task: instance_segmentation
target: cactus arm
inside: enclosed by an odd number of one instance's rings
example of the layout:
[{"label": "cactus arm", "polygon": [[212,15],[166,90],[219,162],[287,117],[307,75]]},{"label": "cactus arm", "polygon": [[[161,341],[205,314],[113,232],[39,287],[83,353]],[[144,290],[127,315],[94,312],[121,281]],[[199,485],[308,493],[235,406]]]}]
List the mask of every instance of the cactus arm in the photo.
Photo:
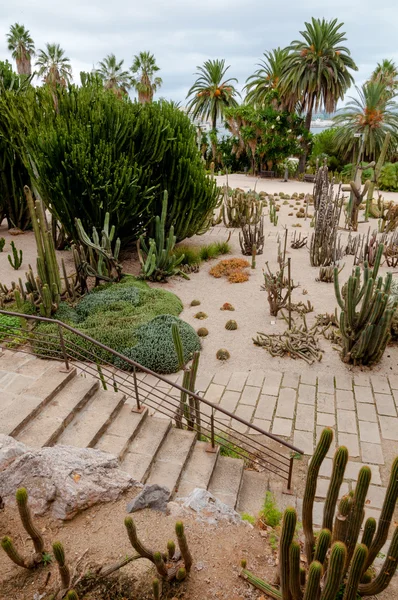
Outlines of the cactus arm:
[{"label": "cactus arm", "polygon": [[183,523],[180,521],[176,523],[175,529],[177,537],[177,541],[180,549],[181,555],[184,561],[185,568],[187,573],[189,573],[191,569],[193,560],[192,561],[192,556],[190,552],[185,534],[184,529]]},{"label": "cactus arm", "polygon": [[350,515],[346,539],[347,550],[346,563],[346,570],[348,570],[355,548],[363,519],[365,502],[371,478],[371,469],[367,466],[363,466],[359,472],[357,483],[354,494],[353,500],[353,504]]},{"label": "cactus arm", "polygon": [[318,476],[321,465],[329,450],[333,439],[333,431],[329,428],[325,428],[322,432],[310,464],[308,468],[307,477],[303,501],[302,516],[303,529],[305,536],[305,548],[308,564],[312,562],[315,541],[313,531],[313,508]]},{"label": "cactus arm", "polygon": [[290,591],[289,580],[289,559],[290,545],[292,543],[297,521],[297,515],[294,508],[287,508],[284,513],[279,548],[279,564],[281,588],[282,596],[283,600],[291,600],[292,596]]},{"label": "cactus arm", "polygon": [[344,593],[343,600],[356,600],[357,597],[358,587],[361,577],[364,565],[367,557],[368,551],[366,545],[358,544],[354,552]]},{"label": "cactus arm", "polygon": [[319,600],[335,600],[343,578],[344,572],[344,568],[346,557],[346,546],[341,542],[336,542],[332,547],[330,555],[326,581]]},{"label": "cactus arm", "polygon": [[153,561],[159,574],[162,578],[167,578],[168,574],[167,568],[161,553],[156,551],[153,555]]},{"label": "cactus arm", "polygon": [[326,498],[324,507],[322,528],[332,531],[335,509],[341,485],[343,481],[345,471],[348,460],[348,451],[346,447],[340,446],[336,451],[334,456],[332,474]]},{"label": "cactus arm", "polygon": [[395,573],[398,563],[398,526],[396,526],[387,555],[378,575],[370,582],[365,584],[360,584],[358,590],[361,596],[370,596],[377,595],[386,589]]},{"label": "cactus arm", "polygon": [[32,518],[30,510],[28,503],[28,494],[26,488],[19,488],[16,493],[16,500],[18,509],[22,524],[25,530],[31,538],[36,552],[38,554],[42,554],[44,551],[44,541],[39,531],[34,524]]},{"label": "cactus arm", "polygon": [[25,560],[18,552],[13,543],[10,537],[4,536],[1,541],[1,546],[6,553],[10,559],[12,561],[18,566],[29,569],[33,566],[28,564]]},{"label": "cactus arm", "polygon": [[361,544],[365,545],[368,549],[368,551],[371,546],[371,545],[377,525],[376,521],[373,517],[369,517],[366,521],[365,523]]},{"label": "cactus arm", "polygon": [[323,572],[323,568],[321,564],[317,561],[313,561],[310,565],[308,575],[305,591],[303,600],[314,600],[318,597],[320,588],[320,583],[322,576]]},{"label": "cactus arm", "polygon": [[342,311],[346,310],[345,309],[345,304],[341,296],[339,282],[339,272],[337,267],[335,267],[334,270],[334,286],[336,298],[339,305]]},{"label": "cactus arm", "polygon": [[240,573],[241,577],[246,580],[252,585],[264,593],[271,598],[275,600],[282,600],[282,595],[280,591],[275,588],[270,584],[264,580],[257,577],[249,571],[243,568]]},{"label": "cactus arm", "polygon": [[54,542],[52,546],[55,559],[56,559],[61,580],[63,588],[68,589],[70,583],[71,575],[68,567],[65,562],[65,555],[63,545],[59,542]]},{"label": "cactus arm", "polygon": [[328,529],[322,529],[319,534],[316,543],[314,557],[314,561],[318,561],[322,566],[326,557],[327,552],[330,546],[332,537],[331,531]]},{"label": "cactus arm", "polygon": [[293,600],[301,600],[303,595],[300,584],[300,546],[297,542],[293,541],[290,546],[289,555],[290,570],[289,571],[289,584],[291,595]]},{"label": "cactus arm", "polygon": [[126,517],[124,522],[130,542],[133,547],[141,557],[146,558],[154,563],[154,552],[149,549],[139,540],[136,529],[134,521],[131,517]]}]

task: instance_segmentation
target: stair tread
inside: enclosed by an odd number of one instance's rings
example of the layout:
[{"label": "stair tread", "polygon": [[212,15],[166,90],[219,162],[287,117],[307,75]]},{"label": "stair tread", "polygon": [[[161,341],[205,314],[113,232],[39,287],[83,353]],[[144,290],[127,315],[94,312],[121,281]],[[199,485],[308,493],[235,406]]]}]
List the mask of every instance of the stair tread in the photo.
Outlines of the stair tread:
[{"label": "stair tread", "polygon": [[196,443],[188,463],[186,465],[179,484],[177,493],[178,497],[185,497],[197,487],[200,488],[207,489],[209,485],[218,457],[218,448],[216,452],[207,452],[208,443],[200,441]]},{"label": "stair tread", "polygon": [[8,390],[0,395],[5,397],[0,401],[0,432],[9,435],[16,436],[42,409],[45,406],[76,376],[76,369],[71,369],[67,372],[60,371],[60,363],[57,362],[54,366],[49,369],[40,377],[17,394],[12,394],[12,390]]},{"label": "stair tread", "polygon": [[208,490],[218,499],[231,507],[235,508],[237,501],[241,485],[244,468],[244,460],[222,456],[220,456],[218,460],[212,476]]},{"label": "stair tread", "polygon": [[139,431],[131,443],[122,461],[121,468],[132,476],[137,481],[145,482],[152,464],[161,445],[171,426],[171,421],[154,417],[151,417],[146,419]]},{"label": "stair tread", "polygon": [[58,431],[58,437],[67,423],[71,421],[75,412],[79,410],[90,398],[98,388],[98,382],[93,379],[87,379],[79,376],[72,379],[30,423],[18,434],[17,439],[29,446],[41,447],[55,441]]},{"label": "stair tread", "polygon": [[138,412],[132,412],[132,405],[125,403],[117,415],[104,434],[96,444],[95,448],[114,454],[121,460],[131,440],[137,435],[140,428],[147,417],[148,411]]},{"label": "stair tread", "polygon": [[57,444],[62,445],[68,445],[80,447],[92,447],[99,439],[102,434],[113,420],[125,401],[125,395],[119,392],[101,390],[96,392],[84,409],[77,414],[72,421],[57,440]]},{"label": "stair tread", "polygon": [[152,467],[147,482],[149,484],[158,484],[164,486],[170,490],[172,496],[177,486],[184,467],[190,455],[196,440],[196,433],[194,432],[172,428],[169,432],[164,442],[161,447]]},{"label": "stair tread", "polygon": [[242,483],[237,505],[237,509],[241,512],[246,512],[256,517],[257,517],[262,508],[266,493],[268,489],[269,473],[245,470],[243,474]]}]

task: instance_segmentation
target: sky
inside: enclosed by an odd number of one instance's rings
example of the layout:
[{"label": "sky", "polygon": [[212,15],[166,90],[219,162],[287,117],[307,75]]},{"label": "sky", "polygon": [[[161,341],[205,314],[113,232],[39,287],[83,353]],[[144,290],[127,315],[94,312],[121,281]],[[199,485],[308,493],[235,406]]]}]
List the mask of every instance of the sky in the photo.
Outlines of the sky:
[{"label": "sky", "polygon": [[[228,75],[239,80],[238,90],[243,87],[248,76],[253,73],[264,51],[288,45],[292,40],[299,38],[305,22],[314,17],[339,20],[344,23],[347,40],[346,44],[359,69],[354,75],[357,86],[367,79],[377,63],[386,57],[398,61],[398,2],[394,0],[350,0],[335,0],[328,4],[313,0],[289,0],[269,2],[262,0],[147,0],[126,2],[121,0],[0,0],[0,60],[12,60],[6,44],[6,35],[11,24],[19,22],[29,29],[37,49],[43,48],[47,42],[60,44],[70,59],[75,82],[79,82],[79,71],[89,71],[108,54],[114,53],[119,60],[124,58],[126,68],[131,65],[134,55],[146,49],[155,54],[163,82],[159,96],[184,103],[187,92],[195,79],[196,67],[208,59],[224,58],[230,67]],[[355,95],[355,89],[350,89],[348,95]]]}]

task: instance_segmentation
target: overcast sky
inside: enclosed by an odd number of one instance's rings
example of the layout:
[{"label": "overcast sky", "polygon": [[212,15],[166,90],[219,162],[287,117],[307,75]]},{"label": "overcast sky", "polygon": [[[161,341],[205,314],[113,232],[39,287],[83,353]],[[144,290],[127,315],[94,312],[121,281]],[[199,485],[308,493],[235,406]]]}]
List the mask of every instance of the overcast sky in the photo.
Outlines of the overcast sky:
[{"label": "overcast sky", "polygon": [[357,85],[365,81],[378,61],[389,57],[398,62],[398,0],[350,0],[335,0],[328,4],[313,0],[291,0],[268,2],[260,0],[146,0],[129,2],[118,0],[0,0],[0,59],[11,59],[6,44],[6,35],[11,24],[19,22],[29,29],[37,49],[43,48],[46,42],[59,43],[71,61],[75,82],[79,81],[80,70],[88,71],[108,54],[113,53],[129,67],[135,54],[143,50],[149,50],[155,54],[163,80],[160,95],[183,103],[187,92],[195,77],[196,67],[209,58],[225,58],[230,67],[229,75],[238,79],[240,89],[244,84],[246,79],[254,70],[264,51],[288,45],[293,39],[299,38],[299,32],[311,17],[337,18],[344,23],[348,47],[359,69],[355,76]]}]

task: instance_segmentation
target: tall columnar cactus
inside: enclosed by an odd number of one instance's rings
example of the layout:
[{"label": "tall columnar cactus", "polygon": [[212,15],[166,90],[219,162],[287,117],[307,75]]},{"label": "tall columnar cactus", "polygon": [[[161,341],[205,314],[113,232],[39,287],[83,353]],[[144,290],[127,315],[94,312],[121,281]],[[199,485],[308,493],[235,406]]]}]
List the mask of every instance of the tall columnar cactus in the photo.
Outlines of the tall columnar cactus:
[{"label": "tall columnar cactus", "polygon": [[331,531],[333,527],[333,519],[336,505],[341,485],[343,481],[345,471],[348,460],[348,451],[346,447],[343,446],[339,447],[334,456],[331,480],[330,481],[329,488],[324,507],[323,520],[322,527]]},{"label": "tall columnar cactus", "polygon": [[[177,324],[172,324],[172,336],[175,349],[178,359],[179,367],[184,371],[183,378],[182,387],[190,392],[195,393],[195,388],[200,356],[200,352],[195,350],[191,366],[187,366],[184,356],[184,351],[181,338]],[[189,430],[196,429],[199,438],[201,431],[200,408],[199,401],[191,396],[185,391],[180,391],[180,403],[176,413],[176,425],[179,429],[183,427],[183,417],[187,422],[187,426]]]},{"label": "tall columnar cactus", "polygon": [[339,323],[343,346],[341,354],[343,362],[349,362],[355,364],[370,365],[380,360],[391,337],[390,328],[396,304],[390,305],[389,298],[392,276],[389,272],[384,281],[382,277],[377,278],[378,271],[384,248],[381,243],[377,251],[373,270],[369,269],[368,263],[364,262],[363,279],[363,284],[360,267],[356,267],[341,294],[339,284],[338,271],[335,267],[334,276],[335,294],[341,310]]},{"label": "tall columnar cactus", "polygon": [[9,254],[7,258],[10,264],[13,268],[14,270],[18,270],[22,264],[23,260],[23,251],[19,249],[19,254],[14,242],[13,241],[11,242],[12,256]]},{"label": "tall columnar cactus", "polygon": [[175,529],[177,540],[182,557],[184,561],[186,572],[189,573],[192,566],[192,556],[190,552],[185,534],[184,527],[183,523],[180,521],[176,523]]},{"label": "tall columnar cactus", "polygon": [[70,584],[71,575],[68,567],[65,561],[65,554],[63,546],[61,542],[54,542],[52,546],[55,559],[56,559],[61,580],[63,588],[68,588]]},{"label": "tall columnar cactus", "polygon": [[165,189],[163,196],[162,212],[160,217],[156,215],[155,224],[155,238],[149,240],[149,245],[146,244],[143,236],[140,237],[137,246],[138,254],[141,265],[142,277],[148,279],[155,281],[163,281],[172,275],[179,274],[183,277],[188,278],[178,267],[184,259],[184,255],[177,258],[173,252],[176,242],[176,237],[174,234],[174,226],[172,225],[166,238],[166,223],[168,200],[168,194]]},{"label": "tall columnar cactus", "polygon": [[28,494],[26,488],[19,488],[16,493],[16,500],[19,513],[23,527],[31,538],[35,549],[36,553],[41,555],[44,551],[44,541],[42,536],[36,526],[34,525],[28,503]]},{"label": "tall columnar cactus", "polygon": [[[372,565],[374,559],[387,539],[398,497],[398,457],[393,463],[391,475],[377,529],[374,518],[370,518],[366,521],[361,542],[359,542],[360,530],[364,515],[364,509],[371,476],[370,470],[366,465],[360,469],[356,489],[340,500],[332,532],[325,528],[319,533],[316,544],[312,528],[312,512],[319,469],[330,447],[332,440],[332,430],[325,430],[322,434],[308,469],[302,516],[307,557],[307,577],[301,577],[302,569],[300,565],[300,546],[293,538],[296,516],[294,509],[286,509],[280,539],[279,558],[280,590],[255,576],[246,569],[246,560],[242,564],[241,576],[257,588],[276,600],[335,600],[338,596],[346,600],[356,600],[358,593],[361,597],[379,594],[388,586],[397,567],[398,561],[398,525],[396,525],[385,561],[377,575]],[[332,483],[329,487],[324,508],[324,522],[333,518],[330,498],[334,499],[338,497],[347,460],[347,452],[345,448],[338,448],[335,454],[332,477]]]},{"label": "tall columnar cactus", "polygon": [[265,238],[263,229],[264,223],[264,217],[261,217],[260,221],[254,225],[246,224],[242,225],[241,230],[239,233],[239,238],[242,254],[250,256],[253,256],[253,249],[255,249],[254,257],[263,253],[264,244]]},{"label": "tall columnar cactus", "polygon": [[153,592],[154,600],[160,600],[161,594],[160,582],[158,578],[154,578],[152,584],[152,588]]}]

